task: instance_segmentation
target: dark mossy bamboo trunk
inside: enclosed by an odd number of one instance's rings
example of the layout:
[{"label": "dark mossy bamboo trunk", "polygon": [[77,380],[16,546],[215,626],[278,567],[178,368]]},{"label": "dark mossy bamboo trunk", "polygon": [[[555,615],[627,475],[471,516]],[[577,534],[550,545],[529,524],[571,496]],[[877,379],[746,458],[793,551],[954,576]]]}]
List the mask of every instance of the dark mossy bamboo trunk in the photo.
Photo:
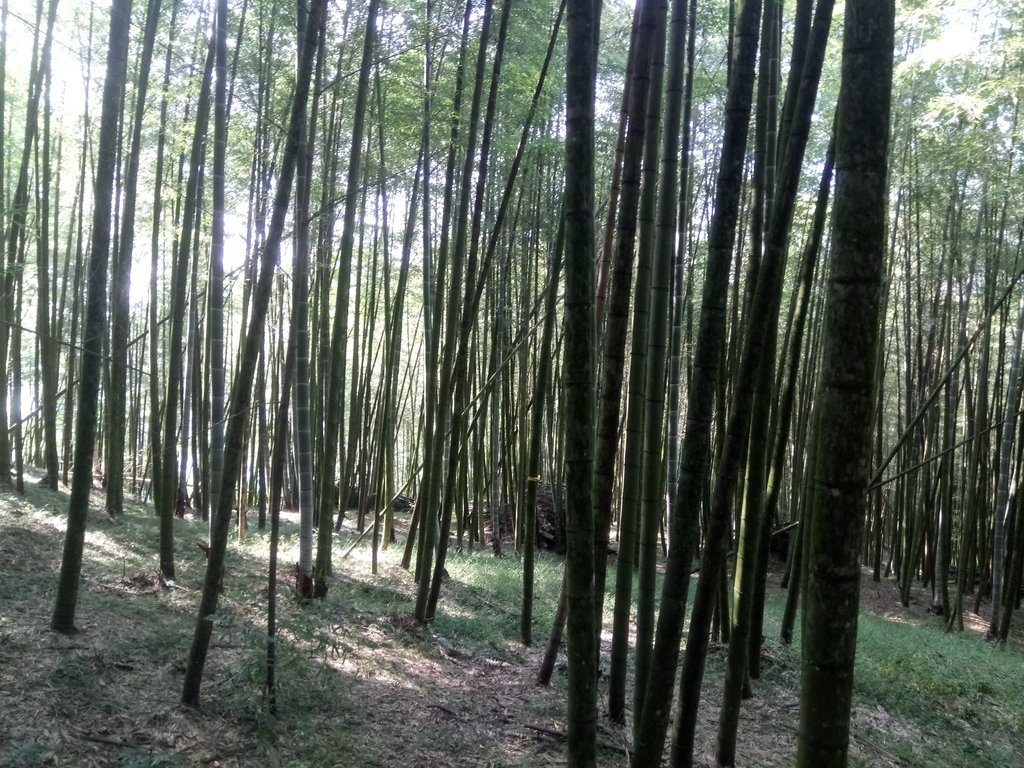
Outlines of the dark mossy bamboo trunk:
[{"label": "dark mossy bamboo trunk", "polygon": [[[429,620],[435,613],[443,577],[452,520],[460,491],[459,470],[464,458],[463,446],[467,439],[465,419],[468,403],[469,372],[468,367],[472,333],[478,313],[479,301],[484,286],[488,284],[489,267],[494,251],[489,249],[480,260],[484,207],[484,194],[487,186],[498,94],[511,11],[511,0],[504,0],[496,38],[490,80],[483,121],[471,219],[467,230],[465,219],[461,220],[455,244],[456,258],[461,258],[460,249],[466,251],[461,315],[457,335],[453,326],[448,332],[456,341],[449,385],[451,399],[442,401],[443,407],[450,408],[450,431],[448,451],[448,463],[439,522],[439,535],[424,615]],[[496,322],[495,341],[491,351],[491,376],[497,377],[501,369],[501,318]],[[500,554],[500,535],[497,517],[496,491],[493,487],[490,505],[494,551]],[[491,243],[500,231],[511,197],[511,187],[506,188],[492,232]],[[494,383],[492,416],[495,425],[500,423],[499,397],[500,384]],[[492,473],[496,473],[498,464],[498,429],[492,435]],[[480,56],[477,77],[482,79],[486,57]],[[505,291],[500,289],[498,293],[504,298]],[[481,51],[486,52],[486,40]]]},{"label": "dark mossy bamboo trunk", "polygon": [[595,404],[593,347],[595,336],[594,297],[594,135],[596,56],[598,7],[594,0],[569,0],[567,21],[565,205],[566,209],[564,377],[566,497],[566,554],[567,632],[569,668],[567,727],[568,763],[571,768],[590,768],[596,765],[597,692],[594,563],[593,457]]},{"label": "dark mossy bamboo trunk", "polygon": [[[613,631],[609,678],[609,719],[622,723],[625,718],[627,656],[629,643],[633,577],[635,568],[643,490],[646,383],[648,368],[648,339],[652,328],[649,311],[658,181],[658,162],[663,81],[664,77],[667,6],[666,0],[649,0],[654,12],[654,23],[644,133],[643,162],[639,206],[637,217],[639,233],[635,256],[636,268],[628,380],[621,484],[622,488],[618,530],[619,540],[613,612]],[[617,254],[606,338],[610,344],[617,338],[625,342],[624,327],[628,318],[620,318],[622,289],[619,280],[631,281],[632,276],[621,271]],[[602,423],[612,415],[618,422],[621,380],[614,383],[614,402],[607,397],[602,398]],[[636,649],[638,678],[649,660],[649,649],[638,634]],[[645,617],[637,617],[637,626],[652,630],[653,608]],[[616,440],[607,446],[614,458],[619,434],[616,429],[611,435]],[[599,573],[606,550],[596,552]],[[609,403],[614,405],[614,415],[608,412]],[[598,596],[598,607],[603,604],[603,595]],[[606,348],[606,360],[611,359],[610,349]],[[604,584],[602,573],[597,585]],[[602,433],[602,444],[608,435]],[[606,378],[605,386],[613,384]],[[628,286],[624,295],[628,299]]]},{"label": "dark mossy bamboo trunk", "polygon": [[[9,312],[6,302],[6,289],[0,295],[0,485],[9,485],[9,437],[7,433],[9,422],[7,407],[7,368],[6,359]],[[7,134],[6,111],[7,98],[6,81],[8,0],[0,0],[0,147],[6,147]],[[6,151],[0,153],[0,189],[7,190]],[[0,213],[5,221],[9,212],[6,195],[0,195]],[[84,172],[86,155],[83,151],[79,184],[84,183]],[[69,424],[71,418],[65,418],[65,435],[70,437]],[[87,121],[83,120],[83,132],[88,132]],[[88,114],[88,100],[86,100],[85,113]],[[0,254],[0,264],[4,263],[4,256]],[[77,192],[77,200],[81,200],[81,192]],[[65,482],[67,478],[67,461],[65,467]],[[66,400],[69,404],[73,398],[67,396]],[[70,441],[66,438],[65,449]],[[5,287],[4,283],[0,281],[0,287]],[[91,56],[91,46],[87,56]]]},{"label": "dark mossy bamboo trunk", "polygon": [[[792,103],[792,120],[783,142],[783,161],[779,168],[778,187],[770,217],[763,259],[752,296],[721,456],[716,468],[713,494],[701,563],[701,574],[694,600],[679,691],[680,709],[673,737],[673,759],[680,765],[692,765],[699,696],[707,650],[713,595],[717,581],[725,577],[723,567],[732,497],[737,486],[739,467],[748,443],[754,392],[767,347],[774,344],[788,236],[793,217],[803,158],[809,133],[832,15],[832,2],[825,0],[817,6],[799,88],[787,95],[787,103]],[[737,664],[745,665],[746,631],[744,626],[743,654],[736,653]],[[732,755],[721,754],[720,759],[731,762]],[[719,599],[719,611],[728,601]]]},{"label": "dark mossy bamboo trunk", "polygon": [[[223,466],[225,387],[225,334],[224,257],[226,203],[226,171],[227,167],[229,102],[228,95],[228,3],[224,0],[218,0],[216,5],[214,35],[214,92],[213,101],[214,119],[212,163],[212,218],[207,290],[207,376],[204,380],[209,400],[208,456],[207,460],[210,482],[206,490],[210,510],[218,509]],[[242,500],[239,505],[239,538],[245,537],[245,504]]]},{"label": "dark mossy bamboo trunk", "polygon": [[[666,469],[663,453],[665,441],[666,368],[669,356],[670,318],[670,299],[675,252],[677,216],[681,203],[675,195],[663,192],[657,200],[656,229],[651,270],[648,347],[646,363],[643,485],[639,532],[639,550],[636,657],[633,698],[635,727],[639,721],[650,669],[656,619],[658,534],[664,520]],[[668,32],[667,81],[660,161],[660,189],[673,192],[678,189],[679,154],[686,86],[683,64],[689,21],[686,0],[673,0],[671,22]],[[680,194],[685,196],[685,183]],[[693,81],[687,71],[686,80]]]},{"label": "dark mossy bamboo trunk", "polygon": [[126,76],[131,7],[131,0],[113,0],[108,42],[107,65],[102,104],[100,134],[110,140],[98,142],[91,247],[88,270],[86,314],[83,330],[83,351],[75,441],[75,456],[67,524],[58,590],[50,626],[55,631],[67,634],[73,632],[92,477],[92,460],[98,420],[98,406],[102,364],[102,342],[106,325],[107,272],[111,241],[112,195],[115,174],[118,120]]},{"label": "dark mossy bamboo trunk", "polygon": [[252,308],[244,345],[239,356],[239,367],[234,379],[227,412],[230,416],[226,427],[224,473],[219,505],[212,518],[212,532],[207,566],[183,688],[182,703],[198,707],[200,686],[212,632],[212,616],[216,613],[223,574],[228,531],[233,511],[234,491],[243,459],[243,440],[255,373],[273,286],[273,281],[296,170],[301,134],[305,127],[304,114],[309,95],[317,36],[323,26],[324,0],[312,0],[308,12],[306,32],[297,69],[287,138],[280,165],[281,171],[275,192],[270,225],[260,258],[259,279],[252,296]]},{"label": "dark mossy bamboo trunk", "polygon": [[[651,94],[652,63],[659,38],[664,43],[667,2],[650,0],[640,6],[639,26],[632,39],[635,52],[631,57],[633,80],[629,87],[628,123],[625,142],[617,226],[617,240],[610,266],[610,288],[599,342],[602,360],[599,371],[600,391],[594,476],[595,526],[595,582],[597,615],[602,615],[606,580],[606,565],[612,513],[615,459],[619,448],[620,414],[624,376],[626,342],[629,330],[630,298],[634,280],[634,266],[645,142],[648,125],[647,105]],[[635,428],[642,430],[642,421]]]},{"label": "dark mossy bamboo trunk", "polygon": [[875,388],[876,356],[884,264],[887,199],[887,158],[894,41],[894,5],[892,0],[851,0],[846,7],[841,91],[838,104],[836,146],[836,182],[833,247],[825,317],[824,353],[817,401],[817,434],[803,634],[800,725],[797,765],[801,768],[843,768],[847,759],[859,599],[861,542],[866,512]]},{"label": "dark mossy bamboo trunk", "polygon": [[[335,468],[338,450],[344,439],[343,413],[347,355],[351,270],[355,234],[359,184],[370,75],[375,47],[379,0],[369,0],[357,89],[352,112],[352,128],[345,192],[345,200],[339,258],[339,275],[334,317],[331,328],[330,360],[320,362],[328,367],[329,392],[325,419],[323,460],[318,475],[317,515],[318,527],[317,552],[313,575],[316,595],[326,595],[328,578],[331,572],[331,557]],[[339,515],[339,522],[345,511],[343,501]],[[345,456],[340,465],[345,468]]]},{"label": "dark mossy bamboo trunk", "polygon": [[710,457],[710,434],[714,413],[714,401],[721,368],[729,274],[737,221],[752,100],[761,0],[746,0],[742,6],[736,32],[735,58],[726,101],[726,116],[716,189],[715,212],[709,229],[709,254],[702,299],[702,312],[695,353],[692,384],[688,392],[687,415],[681,454],[678,485],[672,490],[674,501],[670,537],[672,544],[667,561],[649,677],[636,738],[635,766],[660,766],[668,724],[690,580],[690,571],[697,540],[701,493]]},{"label": "dark mossy bamboo trunk", "polygon": [[[126,405],[128,381],[128,344],[130,317],[130,281],[135,229],[137,185],[140,161],[143,119],[145,112],[146,96],[162,0],[149,0],[140,54],[136,100],[132,116],[131,140],[123,185],[124,201],[119,243],[111,271],[110,364],[108,399],[105,412],[108,449],[106,453],[107,501],[108,513],[115,516],[122,513],[124,493],[123,489]],[[56,374],[54,370],[53,381],[55,387]],[[44,386],[48,380],[44,375]]]},{"label": "dark mossy bamboo trunk", "polygon": [[[299,555],[295,583],[296,594],[305,600],[314,596],[313,572],[314,482],[311,396],[311,355],[309,294],[310,278],[310,199],[312,187],[312,155],[314,151],[318,84],[322,71],[323,56],[318,54],[313,94],[313,107],[302,114],[304,127],[300,137],[295,186],[295,228],[293,256],[292,313],[291,321],[295,340],[293,377],[294,443],[295,466],[299,501]],[[297,27],[299,41],[303,40],[305,20],[300,9]],[[316,585],[318,598],[326,595],[326,580],[319,580]],[[347,488],[343,477],[342,487]]]},{"label": "dark mossy bamboo trunk", "polygon": [[530,414],[530,431],[527,464],[527,491],[525,503],[525,534],[523,544],[523,601],[520,619],[520,638],[524,645],[532,645],[532,634],[536,522],[536,500],[541,478],[542,440],[544,433],[543,417],[550,387],[554,336],[565,238],[564,224],[565,218],[563,214],[559,220],[559,224],[551,256],[544,311],[545,312],[534,394]]}]

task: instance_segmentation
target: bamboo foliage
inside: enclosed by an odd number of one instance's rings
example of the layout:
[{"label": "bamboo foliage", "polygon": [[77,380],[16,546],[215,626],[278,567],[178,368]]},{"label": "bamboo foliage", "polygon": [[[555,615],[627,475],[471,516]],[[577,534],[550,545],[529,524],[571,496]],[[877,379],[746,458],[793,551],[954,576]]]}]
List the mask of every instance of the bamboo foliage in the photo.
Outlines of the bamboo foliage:
[{"label": "bamboo foliage", "polygon": [[[448,0],[297,4],[275,0],[115,2],[113,14],[86,0],[0,1],[0,484],[71,486],[68,549],[53,626],[70,632],[89,488],[102,493],[108,515],[157,514],[160,531],[148,547],[164,587],[174,587],[184,530],[208,535],[209,558],[184,700],[196,703],[217,591],[231,584],[228,538],[300,520],[295,551],[281,547],[269,599],[342,599],[328,588],[339,559],[366,546],[374,570],[400,556],[415,585],[415,620],[427,624],[447,611],[445,581],[462,555],[523,558],[518,637],[527,644],[551,630],[544,677],[549,679],[563,634],[569,644],[573,764],[591,763],[594,664],[609,671],[608,717],[632,724],[635,764],[656,766],[665,758],[670,712],[677,711],[672,764],[692,764],[706,653],[713,639],[730,644],[715,758],[722,766],[740,762],[743,699],[756,691],[765,644],[802,642],[836,599],[823,583],[822,552],[833,551],[820,491],[836,405],[836,268],[856,246],[832,186],[843,182],[840,105],[879,83],[848,86],[830,0],[591,3],[584,0]],[[1012,635],[1024,580],[1024,532],[1015,485],[1024,452],[1020,421],[1021,181],[1015,9],[989,9],[993,22],[968,31],[978,55],[959,57],[942,49],[954,11],[899,8],[895,52],[885,163],[884,239],[871,247],[881,281],[871,371],[870,447],[859,524],[856,562],[907,606],[919,601],[951,632],[981,614],[997,641]],[[545,559],[565,557],[564,626],[538,627],[533,587]],[[788,591],[777,641],[766,587],[781,576]],[[869,5],[887,20],[892,3],[848,3],[846,30]],[[268,692],[281,681],[269,643]],[[795,631],[801,599],[810,618]]]}]

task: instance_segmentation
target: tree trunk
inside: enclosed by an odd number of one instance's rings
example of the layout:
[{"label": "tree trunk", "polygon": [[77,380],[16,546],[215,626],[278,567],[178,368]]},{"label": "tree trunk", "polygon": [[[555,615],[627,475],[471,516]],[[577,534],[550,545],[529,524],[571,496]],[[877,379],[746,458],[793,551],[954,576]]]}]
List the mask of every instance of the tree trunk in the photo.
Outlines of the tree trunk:
[{"label": "tree trunk", "polygon": [[1002,580],[1004,561],[1006,526],[1014,500],[1010,492],[1011,475],[1010,470],[1020,395],[1019,388],[1019,376],[1022,341],[1024,334],[1024,292],[1021,293],[1008,377],[1004,424],[1002,430],[993,534],[991,588],[991,614],[988,635],[993,638],[999,637],[1002,604]]},{"label": "tree trunk", "polygon": [[[22,153],[13,199],[4,214],[11,220],[4,233],[5,254],[0,260],[5,266],[0,284],[0,485],[9,485],[12,453],[11,432],[15,434],[15,450],[20,457],[20,417],[15,413],[8,415],[8,400],[12,409],[20,409],[20,393],[9,393],[9,375],[17,375],[13,369],[20,364],[20,355],[15,357],[9,347],[14,336],[20,333],[20,307],[16,313],[14,303],[17,283],[22,275],[29,199],[29,175],[31,154],[38,129],[39,107],[45,73],[49,66],[58,0],[50,0],[44,29],[42,22],[43,0],[39,0],[36,14],[33,50],[29,80]],[[40,35],[42,35],[42,47],[40,51]]]},{"label": "tree trunk", "polygon": [[564,393],[566,416],[565,440],[567,544],[566,573],[568,617],[567,630],[569,665],[567,728],[568,760],[569,768],[590,768],[596,765],[597,686],[596,663],[596,625],[594,579],[594,524],[593,491],[594,363],[592,350],[595,336],[594,299],[594,126],[597,23],[597,10],[592,0],[570,0],[567,24],[566,105],[566,149],[565,194],[566,208]]},{"label": "tree trunk", "polygon": [[[828,200],[833,176],[834,158],[834,131],[826,155],[813,218],[811,235],[805,247],[800,265],[789,342],[782,364],[782,381],[778,407],[773,417],[775,426],[769,431],[774,440],[766,487],[755,578],[754,612],[751,622],[748,664],[751,678],[759,678],[764,606],[771,527],[775,519],[783,483],[783,472],[790,434],[797,387],[797,376],[802,358],[801,351],[804,347],[809,306],[814,284],[814,276],[828,209]],[[798,542],[790,545],[794,562],[800,549]],[[814,361],[808,358],[804,363],[806,368],[813,369]],[[791,536],[789,541],[799,542],[799,538]],[[796,462],[803,458],[796,452]]]},{"label": "tree trunk", "polygon": [[[689,393],[678,486],[672,490],[675,500],[669,551],[648,681],[636,736],[636,765],[653,767],[661,764],[689,585],[691,564],[696,544],[700,493],[709,461],[713,404],[719,377],[725,331],[725,304],[740,195],[752,96],[761,1],[747,0],[742,7],[737,33],[736,57],[726,101],[726,116],[716,192],[715,212],[709,231],[709,254],[692,382]],[[684,500],[690,509],[679,509]]]},{"label": "tree trunk", "polygon": [[[83,356],[80,377],[78,415],[75,440],[75,459],[60,577],[51,626],[53,630],[65,634],[73,633],[92,476],[92,463],[95,438],[102,362],[102,342],[105,327],[107,270],[111,239],[110,229],[112,213],[111,203],[114,179],[117,141],[100,142],[98,150],[94,192],[94,204],[86,312],[83,334]],[[107,71],[104,84],[100,134],[105,137],[115,137],[126,76],[131,0],[114,0],[111,8],[107,60]]]},{"label": "tree trunk", "polygon": [[[211,241],[207,290],[207,320],[210,418],[208,460],[210,483],[206,490],[210,512],[219,508],[219,497],[222,477],[224,445],[225,360],[224,281],[225,195],[229,107],[228,102],[227,64],[228,8],[227,0],[216,0],[214,39],[215,54],[214,71],[214,122],[212,179],[213,183],[212,204]],[[239,537],[244,537],[244,504],[239,504]]]},{"label": "tree trunk", "polygon": [[193,230],[199,227],[198,218],[203,159],[210,106],[210,88],[214,58],[214,47],[211,43],[206,59],[197,109],[195,131],[191,148],[189,178],[185,196],[181,236],[177,244],[177,255],[172,272],[170,322],[167,357],[167,385],[163,414],[161,498],[157,500],[160,519],[160,570],[162,579],[169,583],[175,579],[173,521],[179,493],[178,464],[175,450],[178,432],[178,411],[182,378],[182,345],[187,295],[186,284],[190,258],[198,258],[198,253],[192,253]]},{"label": "tree trunk", "polygon": [[803,636],[800,723],[797,765],[801,768],[846,767],[859,599],[861,536],[865,517],[875,390],[876,352],[885,250],[887,157],[894,40],[894,8],[891,0],[852,0],[846,7],[841,88],[838,105],[836,148],[836,184],[833,249],[825,323],[824,355],[818,401],[819,442],[816,451],[805,620]]},{"label": "tree trunk", "polygon": [[541,478],[541,451],[543,432],[543,419],[551,376],[551,362],[559,282],[564,250],[564,217],[562,215],[550,258],[550,264],[545,303],[545,317],[539,353],[536,381],[531,407],[530,437],[527,473],[527,496],[524,504],[525,514],[525,535],[523,543],[523,604],[520,619],[520,638],[524,645],[532,645],[532,627],[535,547],[536,533],[536,500]]},{"label": "tree trunk", "polygon": [[[641,191],[641,175],[647,126],[647,105],[651,97],[652,63],[658,39],[664,42],[667,7],[665,0],[642,3],[639,29],[633,37],[636,53],[632,59],[634,80],[630,86],[630,100],[617,228],[618,239],[611,265],[611,284],[600,342],[601,363],[599,374],[600,388],[594,473],[595,557],[595,609],[600,627],[605,591],[607,554],[611,528],[615,460],[619,445],[621,396],[624,376],[626,342],[629,326],[629,312]],[[644,369],[639,365],[638,376]]]},{"label": "tree trunk", "polygon": [[113,517],[122,514],[124,497],[123,491],[125,427],[127,392],[128,339],[130,330],[130,284],[134,242],[137,186],[141,151],[142,123],[145,110],[149,76],[160,12],[161,0],[149,0],[140,54],[136,100],[133,115],[127,165],[123,184],[124,200],[119,242],[112,265],[110,329],[109,399],[106,405],[107,453],[106,473],[107,481],[107,510]]},{"label": "tree trunk", "polygon": [[319,18],[324,12],[324,0],[311,0],[305,38],[302,45],[291,109],[287,141],[281,163],[281,173],[275,193],[270,226],[260,259],[259,281],[253,292],[252,310],[238,369],[234,379],[227,413],[230,414],[226,430],[224,473],[218,508],[215,512],[206,573],[183,688],[182,703],[198,707],[200,686],[212,632],[212,617],[217,608],[235,487],[240,467],[246,416],[251,398],[253,381],[273,285],[273,279],[296,169],[301,134],[305,127],[303,118],[308,100],[318,33],[323,24]]},{"label": "tree trunk", "polygon": [[[647,77],[648,81],[643,134],[643,163],[638,212],[639,238],[635,255],[636,269],[626,416],[618,532],[619,536],[613,616],[613,631],[609,679],[609,717],[613,722],[624,723],[626,674],[633,577],[636,560],[644,474],[644,448],[650,321],[651,275],[654,246],[658,161],[665,55],[667,4],[664,0],[651,0],[648,4],[653,10],[653,25]],[[625,342],[624,328],[628,318],[622,316],[622,295],[628,298],[629,288],[624,293],[619,282],[632,279],[631,270],[621,271],[621,255],[617,252],[606,338],[608,343]],[[646,613],[637,615],[636,678],[635,690],[642,691],[649,658],[649,640],[653,627],[653,608]],[[618,418],[621,384],[621,367],[623,360],[608,367],[620,366],[619,382],[604,381],[613,395],[602,399],[602,419]],[[602,561],[608,556],[606,545],[603,551],[595,551],[598,572],[595,588],[601,590],[598,599],[598,633],[602,624],[603,584]],[[602,431],[602,455],[615,457],[619,434],[617,429],[610,433]],[[615,359],[612,349],[605,347],[606,361]],[[609,412],[614,397],[614,413]]]},{"label": "tree trunk", "polygon": [[[337,450],[344,437],[343,415],[345,386],[351,263],[353,253],[358,195],[369,80],[375,45],[379,0],[369,0],[357,89],[353,112],[353,123],[345,191],[345,202],[339,258],[339,280],[331,333],[330,360],[321,362],[329,367],[329,395],[325,418],[323,464],[320,468],[317,519],[319,524],[316,561],[313,574],[315,595],[326,595],[328,577],[331,571],[331,559],[334,487]],[[342,468],[346,464],[342,456]]]},{"label": "tree trunk", "polygon": [[[312,187],[311,172],[316,120],[316,106],[319,88],[314,85],[312,110],[304,110],[302,117],[304,127],[300,137],[296,170],[295,197],[295,240],[293,248],[292,322],[295,341],[295,370],[293,374],[295,454],[299,497],[299,558],[297,568],[295,589],[299,599],[308,599],[314,596],[312,551],[313,553],[314,477],[312,434],[309,305],[310,262],[310,232],[309,203]],[[305,37],[305,9],[299,6],[297,29],[299,41]],[[315,78],[319,82],[323,56],[318,55]],[[326,596],[326,580],[317,583],[324,593],[316,596]],[[330,518],[328,518],[328,536],[330,532]]]},{"label": "tree trunk", "polygon": [[169,93],[173,37],[181,0],[174,0],[170,22],[171,33],[165,51],[163,84],[161,93],[159,127],[156,152],[153,203],[153,218],[151,227],[148,323],[149,341],[149,434],[151,493],[158,514],[163,498],[163,478],[160,391],[163,378],[160,374],[161,328],[158,285],[163,186],[169,103]]},{"label": "tree trunk", "polygon": [[[53,491],[59,488],[59,460],[57,440],[57,414],[59,359],[58,336],[54,334],[56,323],[50,318],[54,309],[51,298],[50,237],[50,208],[51,199],[56,210],[60,206],[59,187],[52,191],[51,133],[50,128],[51,104],[50,100],[51,72],[48,64],[44,69],[44,111],[42,176],[40,194],[40,220],[37,253],[37,330],[40,375],[43,396],[39,399],[43,422],[43,448],[44,484]],[[0,163],[0,189],[5,189],[2,163]],[[55,241],[59,232],[55,216],[53,233]],[[4,78],[4,64],[0,61],[0,78]],[[0,147],[3,147],[3,129],[0,129]],[[4,120],[2,108],[0,108],[0,122]],[[0,87],[0,102],[5,97]],[[2,14],[6,17],[6,2]],[[6,45],[6,39],[0,45]]]},{"label": "tree trunk", "polygon": [[[425,622],[431,617],[430,596],[435,552],[441,539],[439,515],[445,506],[444,500],[438,507],[437,498],[444,499],[444,484],[441,477],[447,435],[454,436],[460,426],[454,422],[452,400],[454,391],[458,348],[460,309],[460,288],[464,288],[466,255],[468,249],[472,176],[481,103],[493,4],[487,0],[482,11],[480,37],[462,170],[457,211],[451,224],[455,232],[447,289],[448,297],[446,306],[441,303],[443,292],[439,290],[435,296],[436,318],[432,333],[438,346],[442,329],[445,333],[445,341],[437,362],[440,368],[437,380],[437,401],[424,406],[433,413],[430,417],[434,433],[426,436],[424,448],[424,484],[426,492],[421,513],[422,532],[417,558],[416,575],[418,583],[415,615],[418,621]],[[464,29],[466,34],[470,21],[470,2],[467,2]],[[449,454],[449,462],[457,459],[457,442],[452,438],[456,451]],[[441,307],[445,309],[444,326],[441,325]],[[422,508],[418,500],[417,512]]]},{"label": "tree trunk", "polygon": [[[784,142],[784,160],[780,168],[778,190],[769,219],[770,225],[744,332],[743,347],[731,402],[722,454],[717,467],[699,580],[693,606],[680,686],[680,711],[673,738],[673,757],[683,765],[691,765],[701,683],[708,644],[708,631],[716,584],[724,576],[723,564],[728,531],[730,505],[737,483],[740,464],[748,443],[754,393],[762,365],[771,364],[771,355],[766,363],[765,348],[774,348],[787,244],[794,211],[802,164],[817,92],[832,15],[832,2],[825,0],[817,5],[812,37],[804,63],[800,87],[786,98],[793,103],[793,120]],[[743,655],[736,653],[737,663],[745,662],[746,626],[741,632]],[[771,373],[764,380],[771,382]]]}]

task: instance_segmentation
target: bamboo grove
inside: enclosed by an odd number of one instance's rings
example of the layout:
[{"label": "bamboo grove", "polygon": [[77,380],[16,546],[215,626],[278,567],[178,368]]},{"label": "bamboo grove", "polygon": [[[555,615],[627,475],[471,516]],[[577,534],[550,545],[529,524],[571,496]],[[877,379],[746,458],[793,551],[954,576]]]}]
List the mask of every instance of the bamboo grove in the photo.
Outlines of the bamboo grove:
[{"label": "bamboo grove", "polygon": [[[983,616],[994,639],[1006,641],[1024,581],[1020,359],[1024,316],[1018,99],[1024,41],[1019,8],[989,1],[936,10],[917,0],[877,1],[644,0],[638,3],[542,0],[309,0],[0,0],[0,206],[4,243],[0,308],[0,482],[71,487],[68,531],[52,628],[72,632],[89,496],[99,492],[114,519],[135,498],[161,518],[159,541],[149,542],[164,586],[175,583],[174,517],[190,514],[209,527],[208,567],[182,699],[196,705],[218,594],[232,578],[226,541],[296,511],[302,536],[290,586],[301,601],[326,596],[343,525],[362,535],[356,547],[403,549],[421,623],[444,610],[441,587],[449,550],[482,548],[523,561],[522,643],[550,633],[549,663],[565,627],[570,656],[569,751],[572,765],[592,765],[596,711],[632,725],[635,764],[658,765],[670,740],[673,765],[690,765],[706,654],[712,637],[730,648],[717,747],[719,765],[734,764],[740,700],[757,690],[770,551],[786,550],[784,642],[792,642],[805,590],[803,765],[844,765],[848,706],[825,714],[808,661],[842,604],[854,638],[858,579],[895,579],[905,605],[920,584],[950,631],[962,630],[967,611]],[[539,542],[567,556],[561,623],[537,628],[532,616],[533,567]],[[537,496],[551,497],[555,525],[538,533]],[[605,604],[612,619],[609,657],[598,659]],[[609,700],[596,704],[597,663],[609,669]],[[272,570],[268,606],[270,637],[278,587]],[[874,54],[857,65],[857,39]],[[853,300],[841,286],[869,285]]]}]

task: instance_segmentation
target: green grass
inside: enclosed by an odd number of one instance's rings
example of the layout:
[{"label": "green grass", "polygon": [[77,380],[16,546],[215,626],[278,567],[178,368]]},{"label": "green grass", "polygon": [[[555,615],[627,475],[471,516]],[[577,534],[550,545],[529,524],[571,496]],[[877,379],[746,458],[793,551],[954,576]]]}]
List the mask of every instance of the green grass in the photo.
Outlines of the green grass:
[{"label": "green grass", "polygon": [[[229,544],[226,590],[216,615],[199,714],[176,705],[206,564],[196,543],[206,540],[205,524],[176,520],[177,589],[161,590],[155,585],[157,522],[148,509],[134,507],[116,523],[98,511],[90,514],[78,616],[81,633],[67,639],[47,631],[62,543],[64,497],[34,489],[28,499],[5,495],[0,507],[0,765],[96,764],[134,766],[249,765],[279,764],[285,766],[544,765],[561,759],[562,745],[524,726],[564,730],[565,667],[560,663],[551,689],[538,689],[533,680],[555,607],[561,576],[561,559],[538,553],[532,650],[519,644],[521,561],[509,547],[500,559],[486,549],[449,552],[437,616],[426,628],[412,619],[416,591],[411,575],[400,567],[401,544],[380,553],[378,573],[372,573],[367,545],[342,558],[352,532],[336,537],[335,571],[326,599],[300,605],[290,593],[298,540],[293,525],[284,525],[279,565],[278,719],[267,715],[265,694],[267,534],[252,528],[246,541]],[[864,614],[860,626],[850,765],[920,768],[980,768],[1024,765],[1024,659],[1019,642],[1002,648],[970,633],[945,634],[938,626],[896,622]],[[783,600],[774,590],[767,607],[763,672],[741,722],[739,757],[747,767],[790,765],[795,752],[800,670],[799,643],[783,647],[777,640]],[[705,709],[699,734],[703,750],[714,740],[725,650],[712,645],[704,681]],[[622,753],[602,751],[600,766],[626,766]],[[602,740],[621,742],[629,729],[602,732]],[[610,594],[605,602],[606,628],[613,608]],[[614,559],[608,573],[609,590],[615,579]]]},{"label": "green grass", "polygon": [[[450,553],[445,561],[449,576],[442,589],[442,601],[433,625],[439,635],[453,637],[480,647],[504,651],[518,646],[522,597],[522,580],[521,561],[515,554],[496,557],[482,550],[471,553]],[[543,642],[552,620],[561,577],[561,560],[540,552],[535,562],[535,585],[533,631],[535,642]]]},{"label": "green grass", "polygon": [[[910,620],[892,620],[862,611],[859,621],[851,745],[851,766],[897,765],[918,768],[1002,768],[1024,764],[1024,657],[1019,641],[1002,647],[973,632],[945,633],[941,619],[919,617],[910,609]],[[763,665],[762,684],[790,690],[797,697],[799,692],[800,663],[798,618],[793,647],[784,646],[777,640],[785,596],[770,596],[766,610],[765,649],[769,662]],[[895,584],[882,584],[881,588],[896,590]]]},{"label": "green grass", "polygon": [[892,752],[912,764],[982,768],[1024,764],[1024,661],[1018,647],[999,646],[972,634],[946,633],[937,627],[907,625],[864,615],[859,624],[856,684],[858,698],[881,707],[905,727],[886,735],[885,743]]}]

